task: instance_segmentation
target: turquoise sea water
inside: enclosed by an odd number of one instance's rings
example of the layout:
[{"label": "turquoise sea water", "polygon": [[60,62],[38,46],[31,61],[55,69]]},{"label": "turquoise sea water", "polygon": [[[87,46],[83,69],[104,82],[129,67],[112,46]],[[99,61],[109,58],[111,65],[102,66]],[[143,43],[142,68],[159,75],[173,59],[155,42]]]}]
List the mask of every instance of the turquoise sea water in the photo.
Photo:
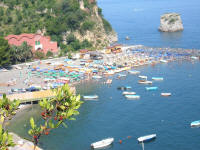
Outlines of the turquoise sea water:
[{"label": "turquoise sea water", "polygon": [[[157,134],[157,139],[153,142],[145,144],[145,149],[152,150],[158,149],[167,150],[171,149],[182,150],[189,150],[187,149],[199,150],[200,146],[199,138],[200,139],[199,129],[190,127],[190,123],[195,120],[199,120],[200,106],[199,100],[200,78],[200,66],[199,61],[193,64],[190,62],[174,62],[167,64],[160,64],[154,67],[148,66],[139,68],[142,75],[146,75],[150,78],[153,76],[160,76],[164,77],[164,81],[158,82],[154,82],[153,85],[158,86],[159,90],[150,92],[145,90],[145,85],[141,85],[137,83],[139,77],[129,74],[126,79],[120,80],[116,79],[116,75],[112,77],[113,79],[113,83],[110,87],[95,81],[82,84],[77,87],[78,92],[82,94],[96,94],[100,96],[99,101],[88,101],[84,103],[80,110],[80,114],[75,121],[68,122],[68,129],[60,128],[55,130],[47,137],[41,139],[41,146],[46,150],[89,150],[91,143],[107,137],[114,137],[115,141],[110,150],[121,150],[142,149],[141,145],[138,144],[136,139],[140,136],[155,133]],[[25,113],[19,114],[10,127],[14,131],[22,136],[27,137],[28,117],[33,116],[38,119],[40,113],[35,109],[28,109]],[[126,85],[132,86],[132,90],[141,96],[140,100],[126,100],[122,95],[122,91],[117,90],[117,86],[123,86]],[[172,92],[172,97],[161,97],[160,92]],[[123,144],[119,144],[118,140],[123,140]],[[133,137],[127,140],[127,136],[131,136]]]},{"label": "turquoise sea water", "polygon": [[[118,34],[119,38],[119,42],[123,44],[141,44],[146,46],[161,47],[170,47],[187,48],[191,48],[200,49],[200,44],[199,39],[200,31],[199,27],[200,25],[200,0],[189,0],[191,1],[185,0],[98,0],[99,6],[103,9],[103,13],[105,17],[112,25],[115,30]],[[184,32],[168,33],[164,33],[157,31],[160,24],[160,16],[167,12],[175,12],[180,14],[183,22],[184,28]],[[125,38],[127,36],[131,37],[129,41],[126,41]]]},{"label": "turquoise sea water", "polygon": [[[156,133],[158,138],[153,142],[145,144],[145,149],[150,150],[156,150],[160,149],[165,150],[200,150],[200,133],[198,128],[190,128],[190,122],[200,119],[200,106],[199,99],[200,95],[199,91],[200,87],[200,62],[193,63],[189,62],[173,62],[166,64],[159,64],[154,67],[150,66],[140,67],[141,75],[145,75],[150,78],[153,76],[160,76],[164,77],[164,81],[160,82],[156,82],[152,84],[159,87],[158,91],[146,92],[145,85],[141,85],[136,82],[140,79],[137,76],[129,75],[124,80],[117,80],[116,75],[111,77],[114,81],[110,87],[101,83],[104,81],[93,81],[81,84],[77,86],[77,92],[83,95],[92,94],[100,95],[99,101],[86,101],[80,109],[80,114],[75,121],[67,122],[68,128],[59,128],[50,133],[48,137],[42,138],[40,146],[46,150],[90,150],[90,143],[109,137],[114,137],[115,141],[110,150],[137,150],[142,149],[141,145],[137,143],[137,138],[144,135]],[[199,38],[200,32],[199,28],[200,24],[200,2],[197,0],[142,0],[138,1],[134,0],[98,0],[99,5],[103,8],[103,12],[106,18],[110,21],[114,28],[118,33],[120,42],[126,44],[142,44],[147,46],[162,47],[200,48]],[[159,24],[160,15],[166,12],[172,12],[170,11],[181,13],[185,29],[183,32],[174,33],[170,34],[166,33],[161,33],[157,31]],[[40,114],[38,106],[34,106],[33,108],[27,109],[23,112],[18,114],[14,120],[13,120],[8,128],[23,137],[30,138],[27,133],[29,126],[29,119],[31,115],[40,123]],[[117,90],[117,86],[124,86],[127,85],[132,86],[132,90],[141,96],[140,100],[127,100],[121,95],[122,91]],[[172,92],[172,97],[161,97],[160,92]],[[125,39],[128,35],[132,40],[126,41]],[[119,144],[119,140],[122,140],[122,144]],[[127,136],[132,136],[128,140]]]}]

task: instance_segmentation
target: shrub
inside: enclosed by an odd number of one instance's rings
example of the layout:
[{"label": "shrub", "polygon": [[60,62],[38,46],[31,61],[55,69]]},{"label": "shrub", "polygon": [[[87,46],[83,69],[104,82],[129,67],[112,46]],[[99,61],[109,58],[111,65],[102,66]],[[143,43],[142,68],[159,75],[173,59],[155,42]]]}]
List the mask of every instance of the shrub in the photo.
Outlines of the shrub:
[{"label": "shrub", "polygon": [[46,57],[53,57],[53,53],[50,51],[49,50],[46,54]]},{"label": "shrub", "polygon": [[41,51],[37,51],[34,53],[34,57],[37,59],[44,59],[45,58],[45,54]]}]

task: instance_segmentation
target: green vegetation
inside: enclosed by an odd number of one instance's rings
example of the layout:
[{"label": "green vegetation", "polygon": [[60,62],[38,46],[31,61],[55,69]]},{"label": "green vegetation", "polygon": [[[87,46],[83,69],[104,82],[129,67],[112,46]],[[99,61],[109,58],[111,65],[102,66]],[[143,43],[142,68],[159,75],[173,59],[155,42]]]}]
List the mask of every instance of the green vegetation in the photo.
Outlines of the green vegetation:
[{"label": "green vegetation", "polygon": [[45,58],[45,54],[41,51],[39,51],[39,50],[34,53],[34,58],[39,59],[40,59],[40,60]]},{"label": "green vegetation", "polygon": [[30,122],[31,128],[28,133],[32,136],[32,140],[34,143],[35,147],[35,149],[38,144],[41,137],[42,136],[46,135],[46,136],[50,134],[51,130],[55,129],[62,125],[67,128],[66,121],[67,120],[75,120],[74,116],[79,115],[79,114],[78,110],[82,103],[80,100],[80,95],[76,96],[70,89],[68,85],[64,85],[64,86],[55,90],[56,96],[55,98],[45,99],[41,100],[39,104],[42,110],[41,117],[44,121],[44,123],[40,125],[37,126],[33,118],[30,119]]},{"label": "green vegetation", "polygon": [[10,63],[11,56],[10,49],[7,39],[6,41],[3,37],[0,37],[0,67],[8,67],[6,66],[10,65],[11,61]]},{"label": "green vegetation", "polygon": [[[63,40],[63,33],[68,31],[72,32],[75,31],[79,31],[83,34],[88,30],[92,31],[95,24],[95,22],[91,20],[91,15],[93,12],[93,8],[95,4],[96,6],[96,1],[83,0],[84,2],[84,6],[86,10],[80,10],[79,0],[28,0],[30,1],[24,0],[2,0],[0,3],[2,4],[0,7],[0,35],[5,36],[9,34],[34,33],[35,33],[39,30],[41,31],[46,30],[45,34],[51,36],[53,40],[57,41],[60,47]],[[111,31],[112,29],[109,23],[105,19],[103,20],[104,26],[107,32]],[[98,12],[103,19],[102,11],[99,7]],[[72,46],[75,50],[77,47]]]},{"label": "green vegetation", "polygon": [[11,60],[12,64],[15,64],[21,62],[26,62],[26,61],[31,59],[33,55],[32,51],[32,47],[27,44],[27,42],[23,42],[21,46],[12,46],[11,49]]},{"label": "green vegetation", "polygon": [[6,129],[5,123],[7,122],[5,121],[11,120],[16,113],[16,109],[17,110],[19,105],[19,101],[17,100],[12,101],[7,98],[5,94],[4,94],[2,99],[0,99],[0,149],[3,150],[8,150],[9,147],[11,147],[15,146],[14,141],[13,143],[12,135],[10,135]]},{"label": "green vegetation", "polygon": [[46,54],[47,59],[49,57],[53,57],[53,53],[50,51],[49,50]]}]

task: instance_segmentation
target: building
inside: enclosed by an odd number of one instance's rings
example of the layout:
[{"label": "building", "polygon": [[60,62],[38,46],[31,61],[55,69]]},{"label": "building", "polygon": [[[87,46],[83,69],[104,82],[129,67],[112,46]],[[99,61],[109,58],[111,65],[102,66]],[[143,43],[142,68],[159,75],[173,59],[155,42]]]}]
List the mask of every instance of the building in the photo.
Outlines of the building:
[{"label": "building", "polygon": [[44,36],[40,34],[22,34],[20,35],[9,35],[6,37],[4,38],[7,40],[10,45],[20,46],[23,42],[27,42],[28,45],[32,46],[32,51],[35,52],[39,50],[45,53],[45,54],[49,51],[54,52],[52,53],[57,53],[58,51],[58,49],[57,42],[52,42],[50,36]]},{"label": "building", "polygon": [[116,54],[117,53],[121,53],[122,51],[122,45],[118,44],[110,47],[107,47],[106,52],[107,54],[111,53],[111,52]]}]

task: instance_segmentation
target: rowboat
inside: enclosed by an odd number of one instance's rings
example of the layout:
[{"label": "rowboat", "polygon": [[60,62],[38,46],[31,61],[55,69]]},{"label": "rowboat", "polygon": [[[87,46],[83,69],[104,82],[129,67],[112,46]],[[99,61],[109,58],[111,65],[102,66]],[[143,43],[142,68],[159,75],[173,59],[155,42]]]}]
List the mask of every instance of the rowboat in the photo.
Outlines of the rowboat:
[{"label": "rowboat", "polygon": [[157,87],[144,87],[147,88],[145,89],[149,91],[156,90],[159,88]]},{"label": "rowboat", "polygon": [[128,71],[128,73],[136,75],[136,74],[140,74],[140,71],[133,70],[129,70],[131,71]]},{"label": "rowboat", "polygon": [[98,99],[98,95],[89,95],[87,96],[83,96],[83,97],[85,100],[89,100]]},{"label": "rowboat", "polygon": [[147,76],[145,76],[139,75],[141,76],[137,76],[142,79],[147,79]]},{"label": "rowboat", "polygon": [[126,95],[135,95],[136,93],[137,92],[125,91],[121,94]]},{"label": "rowboat", "polygon": [[152,77],[152,80],[159,81],[161,81],[165,79],[162,77]]},{"label": "rowboat", "polygon": [[164,97],[168,96],[171,96],[171,93],[161,93],[161,96],[166,96]]},{"label": "rowboat", "polygon": [[191,127],[195,127],[199,126],[200,128],[200,120],[196,120],[198,121],[194,121],[191,123]]},{"label": "rowboat", "polygon": [[159,61],[162,63],[168,63],[168,61],[167,60],[163,60],[163,59]]},{"label": "rowboat", "polygon": [[138,83],[143,84],[152,84],[154,82],[150,81],[144,80],[139,80]]},{"label": "rowboat", "polygon": [[140,137],[137,139],[139,143],[140,142],[147,142],[152,140],[156,138],[156,134],[150,134],[152,135],[148,135]]},{"label": "rowboat", "polygon": [[139,99],[140,97],[140,95],[126,95],[124,96],[128,99]]},{"label": "rowboat", "polygon": [[114,142],[114,138],[106,138],[108,139],[104,139],[102,140],[91,144],[91,147],[95,149],[98,149],[106,147],[110,145]]}]

